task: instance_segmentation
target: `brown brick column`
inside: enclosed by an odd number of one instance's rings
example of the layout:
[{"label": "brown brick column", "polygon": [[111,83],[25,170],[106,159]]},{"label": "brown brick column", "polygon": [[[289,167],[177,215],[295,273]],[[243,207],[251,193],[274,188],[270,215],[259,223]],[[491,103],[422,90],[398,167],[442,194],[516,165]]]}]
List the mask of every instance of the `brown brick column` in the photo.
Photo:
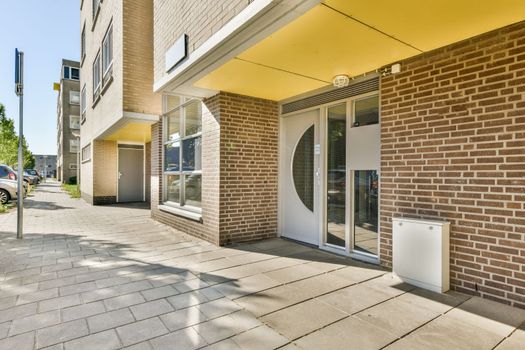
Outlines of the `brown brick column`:
[{"label": "brown brick column", "polygon": [[220,243],[225,244],[233,242],[256,240],[277,236],[278,178],[278,107],[277,102],[250,97],[226,93],[221,93],[220,103],[221,107],[220,178]]}]

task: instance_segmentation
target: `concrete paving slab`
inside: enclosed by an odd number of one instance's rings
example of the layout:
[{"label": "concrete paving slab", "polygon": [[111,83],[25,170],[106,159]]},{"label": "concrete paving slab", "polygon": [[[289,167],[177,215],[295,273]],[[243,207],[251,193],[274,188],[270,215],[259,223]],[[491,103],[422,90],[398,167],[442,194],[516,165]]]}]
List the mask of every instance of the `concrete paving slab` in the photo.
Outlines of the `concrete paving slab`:
[{"label": "concrete paving slab", "polygon": [[[168,347],[175,343],[182,348],[207,347],[211,349],[281,348],[290,350],[302,348],[415,349],[488,349],[507,350],[525,342],[523,311],[453,291],[443,294],[432,293],[405,284],[380,268],[281,239],[219,247],[184,234],[152,220],[147,209],[117,206],[96,207],[65,195],[55,182],[40,185],[26,203],[26,235],[23,241],[15,240],[16,210],[0,216],[0,329],[0,349],[40,349],[127,348],[138,350]],[[43,210],[47,204],[68,209]]]}]

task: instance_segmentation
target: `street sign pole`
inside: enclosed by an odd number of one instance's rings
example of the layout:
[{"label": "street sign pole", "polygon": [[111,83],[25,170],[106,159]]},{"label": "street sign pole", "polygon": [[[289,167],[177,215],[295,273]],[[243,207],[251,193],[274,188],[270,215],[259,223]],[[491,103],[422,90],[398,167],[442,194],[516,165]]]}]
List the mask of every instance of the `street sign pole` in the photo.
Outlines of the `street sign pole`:
[{"label": "street sign pole", "polygon": [[23,239],[23,205],[24,197],[23,176],[24,172],[23,153],[23,68],[24,54],[16,48],[15,53],[15,91],[19,99],[19,132],[18,155],[18,181],[17,198],[18,196],[17,205],[17,239]]}]

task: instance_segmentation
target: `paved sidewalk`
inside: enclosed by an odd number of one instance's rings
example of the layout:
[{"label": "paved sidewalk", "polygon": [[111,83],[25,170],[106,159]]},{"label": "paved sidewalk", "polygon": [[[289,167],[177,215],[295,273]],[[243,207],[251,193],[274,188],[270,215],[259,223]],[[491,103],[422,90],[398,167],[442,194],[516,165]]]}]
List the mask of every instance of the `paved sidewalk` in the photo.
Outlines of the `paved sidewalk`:
[{"label": "paved sidewalk", "polygon": [[25,240],[15,240],[16,210],[0,216],[0,349],[118,349],[189,349],[205,347],[209,349],[462,349],[525,349],[525,311],[454,292],[441,295],[427,292],[401,283],[383,270],[279,239],[221,248],[185,235],[150,219],[148,210],[130,206],[90,206],[81,200],[68,198],[55,182],[39,185],[33,197],[28,199],[25,214]]}]

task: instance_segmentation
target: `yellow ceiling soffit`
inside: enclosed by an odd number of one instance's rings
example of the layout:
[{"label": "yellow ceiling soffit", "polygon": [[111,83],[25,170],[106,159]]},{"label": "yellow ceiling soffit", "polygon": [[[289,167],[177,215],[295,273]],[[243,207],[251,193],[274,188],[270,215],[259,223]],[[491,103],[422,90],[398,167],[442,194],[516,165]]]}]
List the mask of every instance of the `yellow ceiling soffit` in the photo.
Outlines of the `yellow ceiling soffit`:
[{"label": "yellow ceiling soffit", "polygon": [[396,1],[386,0],[364,1],[332,0],[324,0],[325,4],[345,14],[394,37],[423,51],[427,51],[441,47],[502,27],[525,20],[525,0],[519,0],[400,0]]},{"label": "yellow ceiling soffit", "polygon": [[394,62],[511,24],[525,19],[525,0],[401,0],[397,1],[385,0],[367,1],[325,0],[324,2],[236,57],[195,83],[195,87],[226,91],[275,100],[280,100],[301,94],[330,84],[333,77],[338,74],[356,76]]},{"label": "yellow ceiling soffit", "polygon": [[122,127],[112,134],[104,138],[105,140],[120,141],[126,141],[135,142],[146,143],[151,141],[151,128],[150,124],[146,123],[129,123]]},{"label": "yellow ceiling soffit", "polygon": [[324,6],[319,5],[285,27],[255,45],[194,84],[198,87],[226,91],[276,100],[280,100],[331,84],[332,78],[338,74],[358,75],[375,69],[387,63],[418,54],[416,50],[348,18]]},{"label": "yellow ceiling soffit", "polygon": [[313,90],[327,85],[327,82],[320,81],[313,79],[247,62],[237,59],[233,59],[197,82],[195,85],[202,88],[215,88],[218,90],[274,100],[280,100],[284,96],[293,96],[301,93],[306,90]]}]

